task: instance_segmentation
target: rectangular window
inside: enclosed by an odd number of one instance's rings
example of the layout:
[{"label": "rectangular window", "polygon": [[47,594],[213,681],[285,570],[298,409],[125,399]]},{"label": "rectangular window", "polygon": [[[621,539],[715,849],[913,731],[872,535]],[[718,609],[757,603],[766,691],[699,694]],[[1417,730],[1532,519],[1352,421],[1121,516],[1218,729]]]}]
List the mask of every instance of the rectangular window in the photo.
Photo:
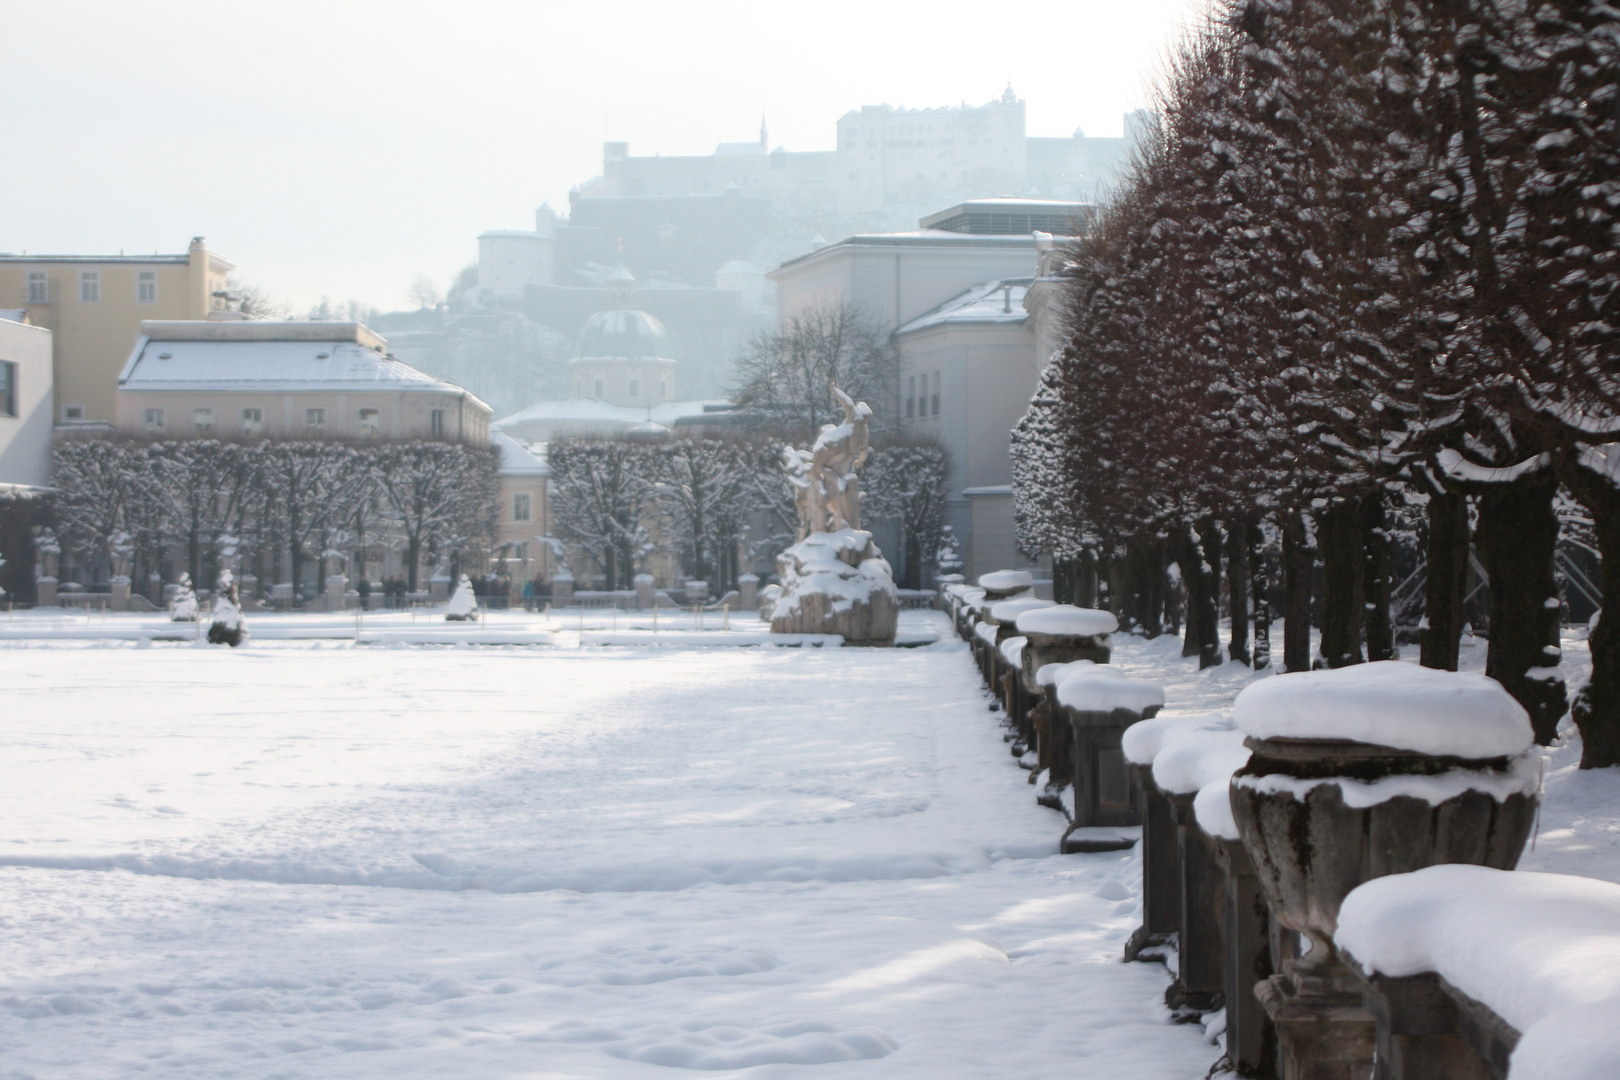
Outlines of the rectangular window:
[{"label": "rectangular window", "polygon": [[193,408],[192,415],[194,427],[199,434],[212,433],[215,425],[215,410],[210,407]]},{"label": "rectangular window", "polygon": [[18,364],[10,361],[0,361],[0,416],[15,418],[18,414]]},{"label": "rectangular window", "polygon": [[84,418],[84,406],[76,404],[68,404],[63,406],[63,417],[64,421],[71,422],[82,421]]},{"label": "rectangular window", "polygon": [[99,271],[88,270],[79,272],[80,302],[86,303],[99,302],[100,296],[100,280]]},{"label": "rectangular window", "polygon": [[434,437],[443,437],[445,433],[445,411],[442,409],[435,409],[430,411],[430,434]]},{"label": "rectangular window", "polygon": [[932,410],[932,415],[936,416],[940,416],[941,398],[941,373],[936,371],[933,375]]},{"label": "rectangular window", "polygon": [[599,399],[605,396],[604,379],[598,378],[594,380],[594,396]]},{"label": "rectangular window", "polygon": [[306,428],[312,431],[318,431],[325,428],[326,421],[326,410],[322,408],[306,408],[305,413]]},{"label": "rectangular window", "polygon": [[49,283],[46,271],[29,271],[27,277],[27,304],[49,304]]},{"label": "rectangular window", "polygon": [[909,376],[908,381],[907,394],[905,404],[905,409],[906,417],[910,418],[915,415],[916,395],[916,376]]},{"label": "rectangular window", "polygon": [[360,408],[358,414],[359,434],[361,438],[372,439],[377,437],[380,433],[380,410],[376,408]]},{"label": "rectangular window", "polygon": [[254,435],[262,433],[263,429],[263,417],[262,410],[258,408],[244,408],[241,413],[242,419],[242,429],[245,434]]},{"label": "rectangular window", "polygon": [[526,522],[531,519],[531,497],[529,493],[513,493],[513,521]]},{"label": "rectangular window", "polygon": [[137,275],[137,303],[155,303],[157,299],[157,271],[139,271]]},{"label": "rectangular window", "polygon": [[161,432],[165,425],[165,410],[161,408],[146,408],[144,412],[144,427],[149,432]]},{"label": "rectangular window", "polygon": [[528,542],[519,542],[514,545],[514,558],[525,563],[529,561],[529,555],[528,551],[529,547]]},{"label": "rectangular window", "polygon": [[639,380],[635,378],[631,378],[628,382],[628,397],[635,398],[639,396]]}]

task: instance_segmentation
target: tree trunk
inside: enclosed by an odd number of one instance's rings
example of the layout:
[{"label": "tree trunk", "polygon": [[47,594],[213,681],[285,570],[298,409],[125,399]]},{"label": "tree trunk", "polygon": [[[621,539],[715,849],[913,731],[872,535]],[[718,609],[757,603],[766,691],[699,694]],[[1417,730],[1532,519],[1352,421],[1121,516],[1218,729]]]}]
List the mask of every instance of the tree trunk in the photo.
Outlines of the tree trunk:
[{"label": "tree trunk", "polygon": [[1603,605],[1589,639],[1592,662],[1591,678],[1574,701],[1572,713],[1583,740],[1582,768],[1603,768],[1620,764],[1620,492],[1607,477],[1593,475],[1577,466],[1568,483],[1592,516],[1601,559]]},{"label": "tree trunk", "polygon": [[1148,639],[1156,638],[1164,632],[1163,614],[1165,606],[1166,580],[1166,559],[1165,546],[1162,540],[1156,539],[1145,546],[1147,557],[1144,564],[1143,594],[1145,599],[1143,631]]},{"label": "tree trunk", "polygon": [[1391,615],[1392,572],[1387,512],[1387,495],[1380,489],[1367,496],[1363,503],[1364,545],[1363,572],[1365,600],[1364,604],[1367,659],[1372,662],[1398,658]]},{"label": "tree trunk", "polygon": [[[1180,542],[1177,560],[1187,592],[1186,629],[1182,652],[1184,656],[1198,655],[1201,669],[1216,666],[1220,663],[1217,599],[1218,581],[1214,568],[1219,563],[1209,561],[1209,536],[1216,533],[1214,522],[1206,518],[1195,531],[1191,526],[1186,529]],[[1219,559],[1217,539],[1215,559]]]},{"label": "tree trunk", "polygon": [[1315,545],[1310,522],[1302,511],[1288,512],[1284,521],[1282,563],[1284,578],[1284,667],[1287,672],[1305,671],[1311,667],[1310,646],[1312,583],[1315,567]]},{"label": "tree trunk", "polygon": [[1507,483],[1491,484],[1480,493],[1477,545],[1489,579],[1491,604],[1489,645],[1486,673],[1499,682],[1528,710],[1538,743],[1550,743],[1566,707],[1566,685],[1558,667],[1562,657],[1559,645],[1560,608],[1554,564],[1558,525],[1552,502],[1558,482],[1551,470],[1540,470]]},{"label": "tree trunk", "polygon": [[1251,574],[1250,532],[1256,527],[1248,522],[1234,523],[1230,531],[1230,542],[1227,553],[1228,573],[1228,605],[1230,624],[1228,659],[1248,665],[1253,661],[1249,650]]},{"label": "tree trunk", "polygon": [[1320,541],[1324,571],[1324,589],[1320,656],[1323,666],[1337,668],[1362,663],[1361,632],[1364,619],[1363,566],[1363,532],[1360,499],[1349,499],[1333,505],[1321,516]]},{"label": "tree trunk", "polygon": [[1075,593],[1073,603],[1082,608],[1095,608],[1097,604],[1097,555],[1093,548],[1085,547],[1076,567]]},{"label": "tree trunk", "polygon": [[[413,592],[419,591],[419,566],[421,550],[420,537],[412,536],[407,539],[407,577],[409,591]],[[296,585],[294,590],[296,595]]]},{"label": "tree trunk", "polygon": [[1470,545],[1467,496],[1449,491],[1431,493],[1427,511],[1428,535],[1427,539],[1424,626],[1420,632],[1422,666],[1454,672],[1458,668],[1460,636],[1465,619],[1463,604],[1468,573]]},{"label": "tree trunk", "polygon": [[1259,522],[1252,522],[1247,526],[1245,534],[1254,624],[1254,646],[1252,663],[1255,670],[1262,670],[1271,665],[1270,630],[1270,614],[1265,554],[1265,533]]}]

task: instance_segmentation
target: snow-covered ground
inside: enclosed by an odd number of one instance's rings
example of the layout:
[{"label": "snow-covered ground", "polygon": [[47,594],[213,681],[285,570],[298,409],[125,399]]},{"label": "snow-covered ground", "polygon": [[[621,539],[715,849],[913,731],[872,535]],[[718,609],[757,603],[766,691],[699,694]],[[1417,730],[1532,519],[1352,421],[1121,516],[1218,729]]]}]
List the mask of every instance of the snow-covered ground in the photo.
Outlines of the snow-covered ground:
[{"label": "snow-covered ground", "polygon": [[[241,649],[112,641],[0,641],[0,1077],[526,1077],[647,1077],[742,1069],[757,1077],[1202,1077],[1217,1053],[1197,1028],[1167,1022],[1162,967],[1118,962],[1122,942],[1139,921],[1137,854],[1054,855],[1062,817],[1041,807],[1007,750],[965,648],[933,613],[904,613],[902,628],[947,631],[940,645],[892,650],[581,647],[579,631],[642,628],[607,612],[550,620],[556,647],[367,647],[348,641],[259,641]],[[1619,777],[1572,774],[1570,748],[1557,750],[1537,849],[1525,866],[1620,879]],[[1116,661],[1167,686],[1168,712],[1222,710],[1253,675],[1231,665],[1199,674],[1171,641],[1118,640]]]}]

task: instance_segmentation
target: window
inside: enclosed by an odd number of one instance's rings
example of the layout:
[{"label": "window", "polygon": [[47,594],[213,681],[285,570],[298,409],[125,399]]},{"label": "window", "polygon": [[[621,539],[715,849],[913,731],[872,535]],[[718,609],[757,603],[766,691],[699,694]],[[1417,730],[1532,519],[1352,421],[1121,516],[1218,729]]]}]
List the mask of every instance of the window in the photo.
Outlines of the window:
[{"label": "window", "polygon": [[100,301],[100,280],[99,271],[81,271],[79,275],[80,295],[80,302],[88,303]]},{"label": "window", "polygon": [[144,412],[144,422],[145,430],[149,432],[161,432],[165,425],[165,410],[161,408],[146,408]]},{"label": "window", "polygon": [[49,304],[49,283],[46,271],[29,271],[27,275],[27,304]]},{"label": "window", "polygon": [[63,406],[63,420],[69,422],[82,421],[84,418],[84,406],[75,404],[68,404]]},{"label": "window", "polygon": [[512,520],[516,522],[526,522],[531,520],[531,497],[529,493],[513,493],[513,509]]},{"label": "window", "polygon": [[157,271],[139,271],[137,275],[137,303],[155,303],[157,299]]},{"label": "window", "polygon": [[521,562],[527,563],[529,559],[528,551],[529,547],[528,542],[519,542],[514,545],[514,557]]},{"label": "window", "polygon": [[18,414],[18,392],[17,388],[18,366],[14,361],[0,361],[0,416],[15,418]]},{"label": "window", "polygon": [[430,434],[434,437],[443,437],[445,433],[445,411],[441,409],[430,410]]},{"label": "window", "polygon": [[360,437],[370,439],[378,437],[380,433],[380,409],[374,408],[361,408],[358,412],[359,433]]},{"label": "window", "polygon": [[314,431],[318,431],[324,428],[326,421],[326,410],[322,408],[306,408],[305,413],[306,428]]},{"label": "window", "polygon": [[631,377],[628,382],[628,394],[631,398],[635,398],[639,396],[639,379]]},{"label": "window", "polygon": [[916,377],[911,375],[908,379],[907,395],[905,402],[905,414],[908,419],[915,415],[916,395]]},{"label": "window", "polygon": [[215,425],[215,410],[211,407],[193,408],[192,414],[193,426],[199,434],[212,433]]},{"label": "window", "polygon": [[603,398],[605,395],[605,387],[603,378],[596,378],[594,381],[594,396],[597,398]]},{"label": "window", "polygon": [[244,408],[241,412],[243,433],[254,435],[262,433],[263,429],[263,419],[262,410],[258,408]]},{"label": "window", "polygon": [[936,371],[933,375],[932,410],[932,414],[936,417],[940,415],[941,389],[941,373]]}]

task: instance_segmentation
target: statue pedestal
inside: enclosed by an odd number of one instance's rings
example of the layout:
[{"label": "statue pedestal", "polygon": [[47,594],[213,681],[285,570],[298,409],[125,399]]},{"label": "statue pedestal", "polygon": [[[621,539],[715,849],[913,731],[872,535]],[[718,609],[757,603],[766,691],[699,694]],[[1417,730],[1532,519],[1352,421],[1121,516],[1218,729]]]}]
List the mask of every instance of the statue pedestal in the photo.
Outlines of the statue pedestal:
[{"label": "statue pedestal", "polygon": [[857,529],[813,533],[777,557],[782,584],[780,597],[773,605],[771,624],[772,633],[805,633],[840,634],[848,645],[893,646],[898,616],[898,598],[889,566],[872,542],[871,534]]},{"label": "statue pedestal", "polygon": [[738,577],[739,598],[737,606],[740,611],[750,611],[757,610],[759,606],[758,595],[758,576],[751,574],[743,574]]},{"label": "statue pedestal", "polygon": [[36,580],[36,607],[57,607],[57,579],[53,577],[41,577]]},{"label": "statue pedestal", "polygon": [[110,582],[109,610],[117,612],[129,611],[131,591],[131,581],[126,577],[117,577]]},{"label": "statue pedestal", "polygon": [[649,574],[636,574],[633,580],[636,610],[648,610],[654,607],[655,602],[654,595],[654,577]]}]

